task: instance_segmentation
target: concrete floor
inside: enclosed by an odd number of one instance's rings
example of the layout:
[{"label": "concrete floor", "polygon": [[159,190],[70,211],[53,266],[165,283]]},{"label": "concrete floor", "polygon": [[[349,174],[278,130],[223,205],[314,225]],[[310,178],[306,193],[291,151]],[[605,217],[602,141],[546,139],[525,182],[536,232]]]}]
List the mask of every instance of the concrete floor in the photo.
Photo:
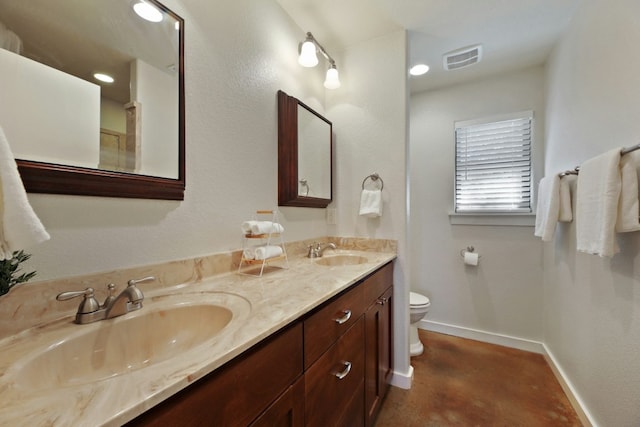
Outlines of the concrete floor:
[{"label": "concrete floor", "polygon": [[538,354],[437,333],[419,330],[419,335],[425,347],[424,353],[410,360],[415,370],[412,388],[408,391],[392,387],[386,397],[374,427],[479,426],[529,427],[582,426],[578,417],[542,355]]}]

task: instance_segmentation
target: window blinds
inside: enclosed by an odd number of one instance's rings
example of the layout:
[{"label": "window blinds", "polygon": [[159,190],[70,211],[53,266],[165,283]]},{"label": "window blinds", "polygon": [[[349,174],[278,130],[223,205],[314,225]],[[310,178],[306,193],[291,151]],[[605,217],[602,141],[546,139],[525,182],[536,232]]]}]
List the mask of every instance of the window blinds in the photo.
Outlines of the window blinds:
[{"label": "window blinds", "polygon": [[531,212],[531,138],[532,116],[528,116],[494,122],[461,126],[456,125],[455,133],[456,141],[455,212],[502,213]]}]

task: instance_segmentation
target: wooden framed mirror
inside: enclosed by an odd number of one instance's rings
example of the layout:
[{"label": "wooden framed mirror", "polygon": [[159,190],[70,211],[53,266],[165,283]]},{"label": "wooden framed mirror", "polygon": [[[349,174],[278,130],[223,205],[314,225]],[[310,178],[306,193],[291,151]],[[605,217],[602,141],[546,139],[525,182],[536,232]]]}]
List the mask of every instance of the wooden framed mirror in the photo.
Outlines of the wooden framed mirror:
[{"label": "wooden framed mirror", "polygon": [[302,102],[282,91],[278,91],[278,205],[283,206],[325,208],[332,200],[332,174],[333,140],[332,123],[324,117]]},{"label": "wooden framed mirror", "polygon": [[[114,197],[183,200],[185,184],[184,25],[184,20],[156,0],[146,0],[161,16],[156,23],[143,19],[132,10],[133,2],[50,0],[7,0],[0,3],[0,29],[18,41],[14,50],[0,49],[0,67],[5,85],[0,84],[0,91],[13,100],[0,109],[0,120],[13,152],[27,192]],[[115,74],[115,82],[105,84],[93,79],[96,71]],[[77,89],[82,96],[70,101],[74,94],[61,87]],[[118,139],[115,150],[111,141]],[[37,134],[35,128],[44,129]]]}]

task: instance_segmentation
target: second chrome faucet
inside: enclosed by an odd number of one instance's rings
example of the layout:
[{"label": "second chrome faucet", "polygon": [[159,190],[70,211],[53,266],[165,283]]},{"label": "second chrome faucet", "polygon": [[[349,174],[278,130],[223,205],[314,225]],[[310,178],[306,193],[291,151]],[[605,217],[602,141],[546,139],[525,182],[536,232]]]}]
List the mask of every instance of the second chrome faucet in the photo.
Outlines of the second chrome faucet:
[{"label": "second chrome faucet", "polygon": [[83,299],[80,304],[76,314],[75,323],[82,324],[90,323],[123,315],[129,312],[142,308],[142,303],[144,296],[140,289],[135,285],[155,280],[155,277],[150,276],[136,280],[129,280],[127,287],[118,296],[114,296],[113,292],[115,288],[114,284],[108,284],[109,295],[101,306],[94,296],[94,289],[89,287],[81,291],[73,291],[60,293],[55,297],[59,301],[65,301],[76,297],[83,296]]},{"label": "second chrome faucet", "polygon": [[328,243],[323,247],[319,244],[321,243],[314,242],[313,244],[308,247],[308,257],[311,258],[315,258],[322,257],[322,254],[323,256],[325,250],[329,248],[336,250],[336,245],[333,243]]}]

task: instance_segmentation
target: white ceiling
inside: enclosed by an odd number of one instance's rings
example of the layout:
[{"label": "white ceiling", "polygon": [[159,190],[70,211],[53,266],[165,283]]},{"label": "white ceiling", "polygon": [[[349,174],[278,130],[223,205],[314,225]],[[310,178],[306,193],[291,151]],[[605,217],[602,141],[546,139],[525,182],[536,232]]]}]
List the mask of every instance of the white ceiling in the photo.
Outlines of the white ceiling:
[{"label": "white ceiling", "polygon": [[[555,42],[570,21],[571,17],[582,0],[276,0],[305,32],[310,31],[329,52],[338,52],[348,47],[396,31],[408,29],[410,66],[420,62],[428,64],[431,69],[425,76],[410,78],[411,91],[416,92],[466,81],[499,72],[517,69],[544,63]],[[446,52],[479,43],[483,45],[483,58],[481,62],[468,68],[452,71],[445,71],[442,64],[442,55]]]}]

